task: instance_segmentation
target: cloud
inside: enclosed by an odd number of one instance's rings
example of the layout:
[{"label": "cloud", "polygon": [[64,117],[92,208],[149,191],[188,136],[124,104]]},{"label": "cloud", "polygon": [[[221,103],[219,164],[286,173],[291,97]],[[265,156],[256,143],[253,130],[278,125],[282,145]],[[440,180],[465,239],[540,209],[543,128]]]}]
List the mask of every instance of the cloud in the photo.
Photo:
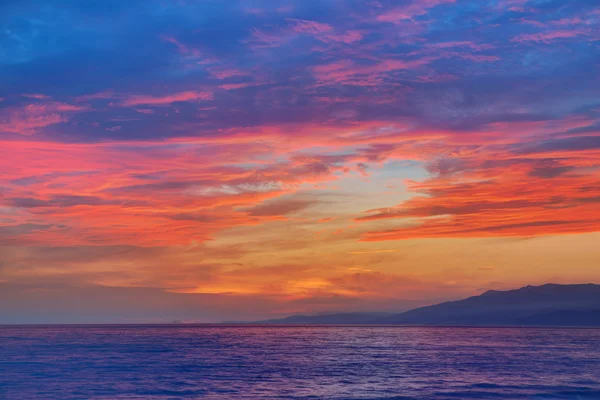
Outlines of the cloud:
[{"label": "cloud", "polygon": [[293,31],[300,33],[307,33],[315,35],[324,33],[329,32],[333,29],[330,25],[313,21],[304,20],[289,18],[287,18],[286,21],[291,24]]},{"label": "cloud", "polygon": [[533,168],[529,173],[530,176],[541,178],[554,178],[558,176],[562,175],[575,169],[575,167],[571,166],[562,166],[556,163],[551,162],[546,165],[541,166]]},{"label": "cloud", "polygon": [[[34,0],[0,15],[12,34],[3,42],[0,115],[0,189],[1,281],[66,293],[37,300],[58,302],[83,296],[77,285],[89,289],[97,299],[114,294],[123,303],[137,296],[145,300],[121,315],[124,320],[148,313],[159,319],[181,307],[188,311],[181,316],[213,321],[220,312],[236,317],[236,302],[261,315],[323,310],[391,307],[407,293],[423,301],[453,296],[491,285],[477,267],[494,259],[507,284],[528,283],[535,271],[556,271],[576,258],[571,276],[593,278],[597,248],[590,245],[598,231],[600,136],[597,5],[587,0],[566,5],[519,0],[454,2],[449,0],[385,2],[340,1],[250,5],[227,2],[176,2],[140,7],[123,2],[53,8]],[[364,242],[397,241],[390,249]],[[98,320],[106,309],[89,302]],[[74,287],[49,288],[60,279]],[[27,295],[15,286],[15,300]]]},{"label": "cloud", "polygon": [[336,276],[329,279],[329,281],[336,289],[338,293],[348,296],[352,295],[362,297],[372,296],[377,297],[390,297],[397,296],[400,292],[403,299],[408,299],[414,298],[424,292],[433,292],[437,290],[461,290],[461,288],[450,288],[451,284],[424,280],[414,276],[393,274],[371,271],[363,271],[361,272],[352,272]]},{"label": "cloud", "polygon": [[383,249],[381,250],[375,250],[361,251],[357,251],[349,252],[349,254],[371,254],[386,253],[390,253],[397,252],[397,249]]},{"label": "cloud", "polygon": [[370,221],[390,219],[403,219],[412,221],[401,228],[367,232],[363,237],[364,241],[401,240],[419,238],[448,237],[540,236],[544,235],[591,232],[600,228],[600,221],[593,216],[600,187],[588,187],[590,176],[582,175],[567,176],[565,167],[540,167],[532,170],[514,168],[509,174],[504,166],[498,165],[491,170],[475,168],[464,172],[457,179],[486,174],[488,179],[477,182],[453,182],[444,177],[432,178],[426,184],[417,184],[412,188],[421,194],[395,207],[371,210],[367,216],[359,217],[357,221]]},{"label": "cloud", "polygon": [[25,95],[21,95],[24,97],[41,100],[45,100],[50,98],[51,97],[41,94],[23,94]]},{"label": "cloud", "polygon": [[282,216],[304,210],[309,207],[315,204],[318,201],[307,199],[298,199],[291,198],[287,199],[279,199],[266,202],[250,208],[244,209],[246,211],[252,216]]},{"label": "cloud", "polygon": [[111,199],[106,199],[95,196],[67,195],[54,195],[51,199],[45,200],[34,198],[12,198],[8,199],[9,203],[17,207],[29,208],[48,207],[57,207],[61,208],[81,206],[118,205],[123,207],[132,206],[140,206],[148,203],[141,201],[115,200]]},{"label": "cloud", "polygon": [[87,110],[87,107],[58,102],[47,102],[45,103],[39,103],[29,104],[18,107],[11,107],[0,111],[0,131],[11,133],[15,133],[28,136],[36,133],[46,127],[57,124],[67,122],[71,114]]},{"label": "cloud", "polygon": [[40,231],[52,228],[52,225],[40,224],[24,223],[26,224],[12,225],[6,225],[0,226],[0,236],[7,240],[7,237],[18,237],[22,235],[26,235],[38,231]]},{"label": "cloud", "polygon": [[420,58],[422,59],[402,60],[395,60],[393,59],[380,61],[374,64],[364,65],[357,65],[348,60],[316,66],[313,70],[316,79],[323,84],[344,84],[362,86],[372,86],[382,84],[381,80],[382,76],[399,70],[414,69],[425,65],[431,62],[433,58]]},{"label": "cloud", "polygon": [[418,16],[426,14],[428,10],[439,5],[455,3],[455,0],[412,0],[405,5],[386,11],[378,15],[377,20],[384,22],[389,22],[396,23],[405,20],[410,20]]},{"label": "cloud", "polygon": [[171,36],[162,36],[162,39],[166,42],[172,43],[172,44],[176,46],[177,50],[181,53],[187,55],[191,55],[195,57],[199,57],[200,56],[200,52],[196,49],[191,48],[177,40],[177,39]]},{"label": "cloud", "polygon": [[161,96],[153,96],[137,95],[131,96],[120,102],[120,105],[125,107],[142,105],[159,106],[171,105],[175,103],[184,102],[213,100],[213,93],[206,91],[197,92],[191,91],[186,91],[173,94]]},{"label": "cloud", "polygon": [[552,31],[535,33],[523,34],[517,36],[512,39],[512,41],[520,42],[524,43],[529,42],[534,42],[549,43],[561,39],[570,39],[575,38],[582,35],[587,35],[591,33],[591,31],[587,29],[577,29],[575,30],[556,30]]}]

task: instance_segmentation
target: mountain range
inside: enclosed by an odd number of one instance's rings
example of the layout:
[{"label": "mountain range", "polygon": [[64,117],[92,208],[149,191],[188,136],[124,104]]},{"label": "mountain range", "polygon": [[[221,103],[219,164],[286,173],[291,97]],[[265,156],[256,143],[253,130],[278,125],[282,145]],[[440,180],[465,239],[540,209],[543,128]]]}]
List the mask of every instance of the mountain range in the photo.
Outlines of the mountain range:
[{"label": "mountain range", "polygon": [[423,307],[400,313],[372,313],[358,312],[312,315],[295,315],[281,319],[274,319],[256,322],[264,324],[331,324],[426,325],[477,326],[600,326],[600,285],[588,284],[563,285],[559,284],[546,284],[539,286],[528,286],[514,290],[502,291],[490,290],[480,295],[454,301]]}]

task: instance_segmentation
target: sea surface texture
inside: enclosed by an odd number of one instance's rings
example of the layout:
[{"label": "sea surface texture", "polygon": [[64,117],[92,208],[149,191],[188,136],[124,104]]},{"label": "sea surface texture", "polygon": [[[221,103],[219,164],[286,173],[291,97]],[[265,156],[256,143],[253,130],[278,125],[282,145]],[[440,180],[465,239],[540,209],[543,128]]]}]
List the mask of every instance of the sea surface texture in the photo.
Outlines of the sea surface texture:
[{"label": "sea surface texture", "polygon": [[600,329],[383,327],[244,326],[126,326],[0,327],[0,398],[8,400],[42,399],[407,399],[600,399]]}]

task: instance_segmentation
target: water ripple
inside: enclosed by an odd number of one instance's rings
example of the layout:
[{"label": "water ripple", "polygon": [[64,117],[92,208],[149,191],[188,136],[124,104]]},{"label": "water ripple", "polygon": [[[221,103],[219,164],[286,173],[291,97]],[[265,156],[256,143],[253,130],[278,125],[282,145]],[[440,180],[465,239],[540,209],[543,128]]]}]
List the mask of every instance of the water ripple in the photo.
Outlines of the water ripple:
[{"label": "water ripple", "polygon": [[8,400],[37,399],[315,399],[553,399],[600,399],[600,330],[589,329],[385,327],[261,326],[92,326],[0,327],[0,398]]}]

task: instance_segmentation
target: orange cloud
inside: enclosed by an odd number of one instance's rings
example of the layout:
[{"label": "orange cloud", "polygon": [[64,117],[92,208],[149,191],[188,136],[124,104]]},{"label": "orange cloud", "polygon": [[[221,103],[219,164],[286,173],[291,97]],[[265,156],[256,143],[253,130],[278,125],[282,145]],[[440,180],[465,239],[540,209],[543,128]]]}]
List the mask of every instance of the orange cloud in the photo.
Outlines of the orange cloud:
[{"label": "orange cloud", "polygon": [[357,222],[397,219],[406,221],[400,228],[366,232],[361,240],[368,241],[393,240],[440,237],[479,237],[524,236],[593,232],[600,229],[600,219],[597,210],[600,200],[600,170],[597,155],[594,151],[576,153],[567,151],[562,155],[570,157],[555,162],[556,153],[544,153],[544,158],[520,158],[482,153],[459,159],[460,163],[443,167],[432,167],[432,172],[439,174],[422,183],[412,182],[408,187],[416,196],[396,206],[369,211],[366,216],[358,217]]}]

